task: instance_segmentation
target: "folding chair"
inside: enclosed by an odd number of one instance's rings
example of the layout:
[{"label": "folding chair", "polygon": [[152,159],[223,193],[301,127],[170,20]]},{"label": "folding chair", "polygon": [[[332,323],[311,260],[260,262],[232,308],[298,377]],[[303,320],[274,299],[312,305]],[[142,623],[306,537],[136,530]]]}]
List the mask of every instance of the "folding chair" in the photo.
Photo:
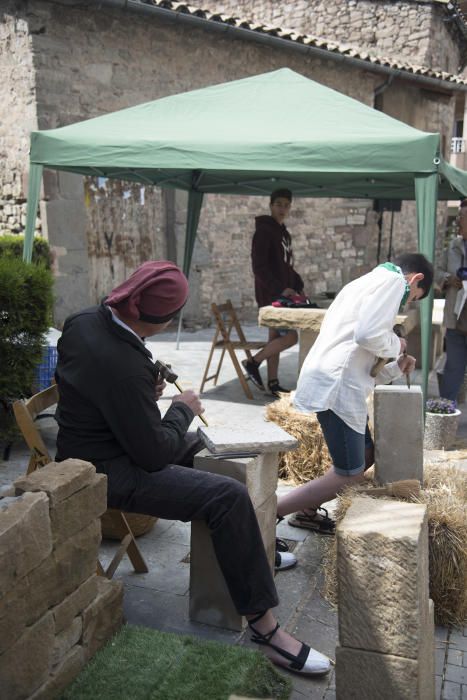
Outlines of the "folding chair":
[{"label": "folding chair", "polygon": [[[52,461],[42,436],[35,422],[45,410],[57,403],[58,399],[58,387],[54,384],[26,400],[18,400],[13,403],[13,408],[17,424],[31,452],[27,473],[28,474],[48,464]],[[124,513],[118,510],[108,509],[107,513],[119,521],[124,529],[125,534],[118,549],[105,571],[98,560],[97,567],[97,573],[111,579],[125,553],[127,553],[136,573],[148,573],[148,568],[133,535]]]},{"label": "folding chair", "polygon": [[[200,389],[200,393],[202,393],[205,383],[213,378],[215,386],[216,385],[226,350],[230,356],[245,394],[250,399],[254,399],[244,375],[236,354],[236,350],[244,350],[248,360],[252,360],[252,355],[250,351],[254,349],[261,349],[267,342],[255,341],[251,342],[247,341],[244,334],[234,308],[230,300],[227,300],[224,304],[220,305],[212,303],[211,307],[216,323],[216,332],[211,347]],[[221,354],[216,373],[209,376],[208,375],[213,355],[215,349],[221,349]],[[234,330],[239,340],[232,340],[231,334]]]}]

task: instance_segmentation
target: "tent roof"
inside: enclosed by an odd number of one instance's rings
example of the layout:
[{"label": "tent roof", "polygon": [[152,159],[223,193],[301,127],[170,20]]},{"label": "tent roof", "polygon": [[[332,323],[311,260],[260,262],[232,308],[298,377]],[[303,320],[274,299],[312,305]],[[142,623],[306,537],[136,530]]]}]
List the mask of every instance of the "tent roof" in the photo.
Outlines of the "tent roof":
[{"label": "tent roof", "polygon": [[96,175],[203,192],[265,195],[277,187],[289,186],[297,196],[329,197],[327,196],[415,199],[414,174],[440,172],[439,198],[451,199],[467,193],[467,174],[439,161],[439,135],[420,131],[340,93],[285,68],[273,72],[168,97],[53,130],[34,132],[31,138],[31,163],[88,175]]}]

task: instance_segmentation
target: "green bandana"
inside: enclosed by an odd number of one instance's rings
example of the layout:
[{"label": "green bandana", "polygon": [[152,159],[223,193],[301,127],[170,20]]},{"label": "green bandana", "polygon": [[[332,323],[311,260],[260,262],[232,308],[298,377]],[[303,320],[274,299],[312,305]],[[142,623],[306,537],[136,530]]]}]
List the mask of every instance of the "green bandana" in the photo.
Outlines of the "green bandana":
[{"label": "green bandana", "polygon": [[401,275],[405,281],[405,291],[400,304],[399,312],[402,312],[403,308],[405,305],[409,296],[410,290],[410,286],[406,280],[402,271],[400,267],[390,262],[388,262],[378,265],[378,267],[381,267]]}]

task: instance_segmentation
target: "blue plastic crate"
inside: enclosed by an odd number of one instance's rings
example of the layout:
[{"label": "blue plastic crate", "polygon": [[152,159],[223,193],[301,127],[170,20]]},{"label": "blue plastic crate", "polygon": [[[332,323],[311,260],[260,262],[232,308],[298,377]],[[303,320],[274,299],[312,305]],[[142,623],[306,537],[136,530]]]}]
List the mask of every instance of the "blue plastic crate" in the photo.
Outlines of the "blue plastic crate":
[{"label": "blue plastic crate", "polygon": [[36,370],[34,383],[35,387],[35,391],[41,391],[49,387],[52,383],[57,362],[57,348],[54,346],[46,346],[43,353],[42,362],[37,366]]}]

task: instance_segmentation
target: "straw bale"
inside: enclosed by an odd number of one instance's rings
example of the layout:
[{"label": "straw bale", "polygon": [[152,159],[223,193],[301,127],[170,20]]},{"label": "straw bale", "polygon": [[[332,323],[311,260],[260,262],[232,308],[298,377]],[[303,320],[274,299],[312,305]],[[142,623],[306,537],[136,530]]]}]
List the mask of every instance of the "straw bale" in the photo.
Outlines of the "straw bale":
[{"label": "straw bale", "polygon": [[[467,486],[467,474],[455,467],[436,464],[426,464],[424,487],[419,496],[409,500],[426,504],[428,508],[430,596],[434,602],[436,623],[443,625],[463,625],[467,615],[467,510],[466,506]],[[322,593],[329,602],[335,605],[337,601],[336,556],[336,540],[329,538],[325,545],[322,563],[324,571],[324,582]],[[337,497],[336,521],[341,522],[356,493],[355,488],[349,488]],[[365,495],[371,496],[371,486]]]},{"label": "straw bale", "polygon": [[282,395],[279,400],[269,404],[266,410],[266,418],[276,423],[299,441],[299,447],[294,450],[281,454],[279,466],[279,476],[284,479],[290,480],[297,484],[302,484],[323,475],[331,465],[331,459],[319,423],[316,418],[315,414],[306,414],[299,412],[292,406],[289,395]]}]

